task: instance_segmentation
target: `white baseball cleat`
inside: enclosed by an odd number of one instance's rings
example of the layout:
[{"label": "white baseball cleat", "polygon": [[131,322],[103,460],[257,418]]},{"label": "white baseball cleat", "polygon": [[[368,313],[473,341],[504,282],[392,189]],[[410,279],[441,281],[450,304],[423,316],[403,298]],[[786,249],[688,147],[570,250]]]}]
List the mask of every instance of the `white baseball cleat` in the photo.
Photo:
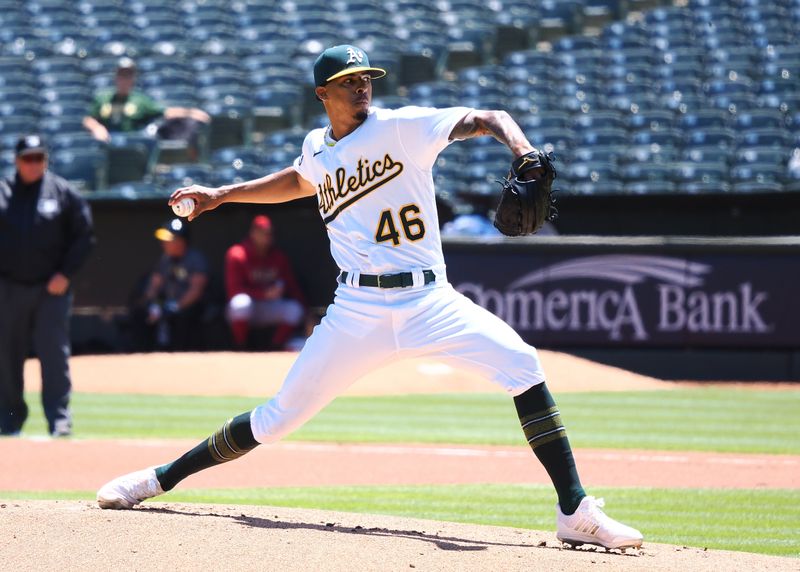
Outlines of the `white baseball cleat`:
[{"label": "white baseball cleat", "polygon": [[165,493],[156,476],[155,471],[153,467],[121,476],[105,484],[97,493],[97,502],[101,509],[130,509],[145,500]]},{"label": "white baseball cleat", "polygon": [[596,499],[592,496],[585,496],[573,515],[564,515],[561,511],[560,506],[556,504],[557,522],[557,537],[560,541],[575,546],[586,544],[598,545],[610,549],[639,548],[643,540],[642,534],[637,530],[621,523],[607,516],[601,509],[604,505],[603,499]]}]

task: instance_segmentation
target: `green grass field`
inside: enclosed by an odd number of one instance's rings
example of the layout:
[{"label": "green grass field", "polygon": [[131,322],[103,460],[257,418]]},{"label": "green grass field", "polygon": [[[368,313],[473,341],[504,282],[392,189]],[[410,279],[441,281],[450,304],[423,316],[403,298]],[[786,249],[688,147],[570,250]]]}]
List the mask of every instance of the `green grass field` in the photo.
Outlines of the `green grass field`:
[{"label": "green grass field", "polygon": [[[556,396],[573,445],[577,447],[800,454],[800,391],[758,391],[699,388],[669,391],[609,393],[569,393]],[[519,445],[523,440],[511,399],[501,394],[449,394],[389,397],[341,397],[289,438],[297,440],[347,442],[396,442]],[[74,395],[73,405],[76,421],[75,436],[81,438],[202,438],[219,427],[224,420],[259,404],[261,400],[251,398],[84,394]],[[45,434],[37,393],[27,397],[33,413],[25,429],[27,435]]]},{"label": "green grass field", "polygon": [[[712,388],[696,388],[671,391],[610,393],[570,393],[556,396],[574,447],[629,448],[723,452],[800,454],[800,391],[758,391]],[[649,541],[800,557],[800,490],[620,489],[591,489],[592,493],[608,499],[610,514],[643,530]],[[257,504],[390,514],[421,518],[552,530],[555,496],[550,486],[488,485],[192,490],[177,490],[162,498],[169,501],[238,504]],[[391,397],[348,397],[338,399],[293,436],[294,440],[349,442],[406,442],[471,444],[524,445],[512,401],[503,395],[457,394]],[[262,400],[249,398],[75,394],[73,402],[77,438],[204,438],[227,418],[256,406]],[[38,493],[4,491],[0,498],[93,499],[93,491]],[[45,434],[37,394],[29,394],[32,416],[24,430],[27,436]]]}]

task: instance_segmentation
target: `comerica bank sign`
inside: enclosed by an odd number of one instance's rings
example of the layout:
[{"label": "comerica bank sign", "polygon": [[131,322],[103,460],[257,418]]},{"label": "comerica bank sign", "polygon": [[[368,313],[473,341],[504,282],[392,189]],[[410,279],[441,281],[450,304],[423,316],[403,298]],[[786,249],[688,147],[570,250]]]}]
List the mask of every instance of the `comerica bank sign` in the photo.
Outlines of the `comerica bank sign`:
[{"label": "comerica bank sign", "polygon": [[759,286],[759,273],[736,276],[736,265],[725,263],[725,269],[718,273],[713,261],[701,261],[680,257],[634,254],[616,254],[566,258],[531,270],[500,285],[490,272],[480,273],[492,280],[454,280],[457,290],[507,322],[525,337],[569,340],[646,343],[680,341],[687,336],[711,336],[720,344],[731,338],[771,336],[775,330],[774,313],[781,311],[768,288]]}]

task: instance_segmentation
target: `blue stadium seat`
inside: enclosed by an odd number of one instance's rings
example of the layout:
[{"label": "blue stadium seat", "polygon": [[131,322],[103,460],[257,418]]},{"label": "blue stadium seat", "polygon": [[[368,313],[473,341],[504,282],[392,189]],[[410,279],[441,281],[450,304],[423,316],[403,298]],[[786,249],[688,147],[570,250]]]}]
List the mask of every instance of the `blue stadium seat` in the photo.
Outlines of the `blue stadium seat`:
[{"label": "blue stadium seat", "polygon": [[720,94],[709,97],[706,101],[713,107],[730,110],[733,113],[740,110],[745,111],[754,109],[758,106],[758,101],[755,95],[748,93],[742,93],[738,94]]},{"label": "blue stadium seat", "polygon": [[575,35],[573,36],[567,36],[559,38],[554,42],[553,51],[554,54],[562,54],[568,52],[572,52],[590,50],[600,50],[600,44],[597,38],[581,35]]},{"label": "blue stadium seat", "polygon": [[53,88],[57,89],[70,88],[81,88],[87,85],[88,79],[86,75],[82,73],[58,72],[53,72],[49,73],[41,73],[38,77],[41,86],[45,88]]},{"label": "blue stadium seat", "polygon": [[654,130],[647,128],[631,131],[631,140],[634,145],[656,145],[668,147],[675,147],[680,146],[682,139],[682,131],[675,129],[670,129]]},{"label": "blue stadium seat", "polygon": [[565,161],[572,161],[588,163],[603,163],[615,165],[622,163],[626,152],[626,147],[614,145],[599,145],[590,147],[579,147],[571,151],[568,157],[565,157]]},{"label": "blue stadium seat", "polygon": [[733,126],[738,130],[745,130],[763,128],[770,128],[779,129],[786,126],[786,121],[783,114],[779,110],[757,109],[748,111],[738,112],[734,118]]},{"label": "blue stadium seat", "polygon": [[573,148],[575,141],[573,131],[566,129],[540,128],[526,133],[531,143],[540,148],[548,151],[553,150],[557,152]]},{"label": "blue stadium seat", "polygon": [[692,146],[684,148],[681,159],[685,162],[706,163],[729,163],[733,158],[733,153],[731,149],[727,149],[714,146]]},{"label": "blue stadium seat", "polygon": [[666,164],[675,162],[678,158],[678,148],[670,146],[666,146],[655,144],[647,144],[645,145],[630,145],[625,150],[624,158],[627,163],[635,163]]},{"label": "blue stadium seat", "polygon": [[214,174],[211,166],[204,164],[174,164],[167,166],[160,166],[157,171],[154,177],[154,181],[158,187],[165,189],[173,189],[194,184],[199,184],[212,185],[214,180]]},{"label": "blue stadium seat", "polygon": [[633,182],[646,181],[671,181],[674,175],[674,169],[671,164],[645,163],[634,162],[623,166],[620,171],[620,176],[626,185]]},{"label": "blue stadium seat", "polygon": [[720,194],[729,193],[731,190],[731,186],[729,182],[725,181],[686,181],[678,183],[681,192],[688,194]]},{"label": "blue stadium seat", "polygon": [[683,183],[696,182],[711,183],[728,181],[728,165],[725,163],[706,163],[683,162],[675,164],[675,176],[676,182]]},{"label": "blue stadium seat", "polygon": [[668,180],[637,180],[624,184],[623,191],[625,194],[638,195],[665,195],[677,193],[678,188],[676,183]]},{"label": "blue stadium seat", "polygon": [[625,123],[628,129],[640,130],[643,129],[649,129],[653,131],[659,131],[674,128],[676,122],[674,113],[666,110],[660,110],[647,109],[628,114],[625,118]]},{"label": "blue stadium seat", "polygon": [[604,111],[600,110],[589,113],[577,113],[572,117],[571,128],[577,132],[588,129],[603,129],[608,128],[625,129],[626,126],[621,112],[612,110]]},{"label": "blue stadium seat", "polygon": [[247,181],[260,178],[269,173],[263,169],[244,166],[240,168],[236,168],[232,166],[215,169],[212,176],[212,185],[219,186]]},{"label": "blue stadium seat", "polygon": [[596,182],[591,180],[582,180],[575,183],[570,183],[564,187],[562,192],[567,195],[615,195],[624,193],[624,187],[621,182],[613,179],[604,179]]},{"label": "blue stadium seat", "polygon": [[740,146],[758,147],[768,147],[782,149],[788,149],[793,143],[793,139],[788,131],[783,129],[764,128],[756,129],[743,131],[739,136],[739,142]]},{"label": "blue stadium seat", "polygon": [[82,117],[84,116],[75,114],[70,116],[44,117],[39,120],[39,129],[44,135],[49,136],[61,133],[80,132],[83,128]]},{"label": "blue stadium seat", "polygon": [[86,130],[56,133],[49,138],[48,144],[51,151],[68,150],[79,152],[84,149],[98,150],[99,149],[105,149],[106,144],[97,140]]},{"label": "blue stadium seat", "polygon": [[570,127],[571,122],[570,115],[564,112],[553,112],[545,114],[533,114],[522,117],[519,122],[520,127],[525,131],[532,131],[542,129],[566,129]]},{"label": "blue stadium seat", "polygon": [[795,92],[791,93],[780,94],[776,93],[759,95],[757,101],[759,106],[768,109],[776,109],[788,114],[792,114],[800,110],[800,93]]},{"label": "blue stadium seat", "polygon": [[11,135],[16,136],[21,134],[30,132],[32,127],[36,125],[34,122],[33,125],[28,118],[11,115],[12,116],[4,116],[0,115],[0,134],[5,135]]},{"label": "blue stadium seat", "polygon": [[301,127],[296,127],[289,129],[277,131],[268,134],[262,144],[269,149],[290,149],[298,154],[308,130]]},{"label": "blue stadium seat", "polygon": [[678,127],[685,130],[700,128],[723,128],[727,126],[730,114],[724,111],[717,109],[699,109],[678,115]]},{"label": "blue stadium seat", "polygon": [[615,181],[619,179],[619,174],[616,165],[612,163],[598,162],[589,162],[573,161],[562,169],[564,177],[572,183],[584,181],[591,181],[596,183],[608,181]]},{"label": "blue stadium seat", "polygon": [[80,148],[75,150],[64,150],[51,151],[49,159],[49,167],[52,171],[68,180],[81,190],[95,190],[101,188],[105,185],[105,176],[106,156],[105,149]]},{"label": "blue stadium seat", "polygon": [[626,131],[622,129],[606,128],[599,129],[583,130],[577,134],[577,143],[582,146],[601,145],[626,145],[628,142],[628,136]]},{"label": "blue stadium seat", "polygon": [[604,66],[600,70],[603,76],[606,80],[624,80],[632,83],[639,82],[651,82],[653,78],[651,66],[640,64],[615,64]]},{"label": "blue stadium seat", "polygon": [[687,131],[687,144],[694,145],[714,145],[723,148],[729,148],[733,147],[736,141],[736,136],[735,132],[727,128],[713,127],[701,128],[697,127]]},{"label": "blue stadium seat", "polygon": [[790,156],[786,149],[770,147],[745,147],[738,150],[735,154],[736,162],[742,164],[785,167]]},{"label": "blue stadium seat", "polygon": [[261,166],[266,162],[265,153],[257,148],[240,146],[238,147],[228,147],[219,149],[213,152],[209,158],[211,165],[215,168],[233,166],[255,168]]},{"label": "blue stadium seat", "polygon": [[524,51],[513,52],[506,55],[503,63],[506,68],[518,67],[522,67],[530,70],[538,75],[540,71],[547,74],[555,65],[555,58],[551,53],[532,50]]}]

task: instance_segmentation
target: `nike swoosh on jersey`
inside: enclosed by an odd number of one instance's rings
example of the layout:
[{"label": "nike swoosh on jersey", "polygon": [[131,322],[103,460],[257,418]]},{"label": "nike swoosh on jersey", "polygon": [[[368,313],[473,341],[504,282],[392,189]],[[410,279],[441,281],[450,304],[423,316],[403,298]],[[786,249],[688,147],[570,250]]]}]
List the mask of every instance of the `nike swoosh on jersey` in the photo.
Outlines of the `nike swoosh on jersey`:
[{"label": "nike swoosh on jersey", "polygon": [[316,156],[324,151],[324,149],[320,149],[320,150],[314,153],[313,152],[313,156]]}]

